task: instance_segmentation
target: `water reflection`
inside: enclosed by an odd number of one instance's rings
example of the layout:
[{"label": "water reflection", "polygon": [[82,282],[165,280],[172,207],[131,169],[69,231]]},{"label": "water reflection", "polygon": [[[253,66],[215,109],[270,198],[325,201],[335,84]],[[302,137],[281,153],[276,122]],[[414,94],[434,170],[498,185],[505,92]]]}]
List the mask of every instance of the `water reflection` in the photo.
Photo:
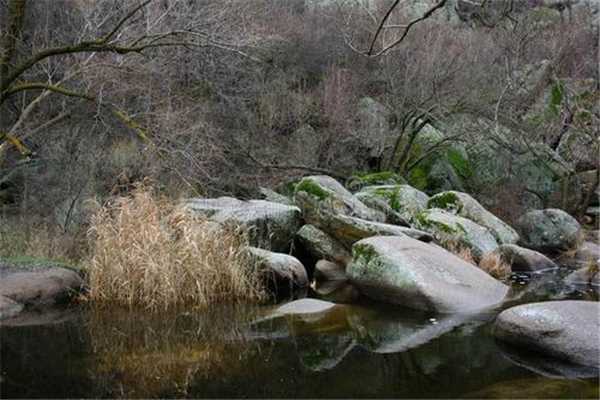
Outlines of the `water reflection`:
[{"label": "water reflection", "polygon": [[[247,397],[353,397],[435,398],[472,397],[580,397],[598,393],[598,378],[585,371],[567,369],[500,348],[490,333],[493,314],[470,316],[443,316],[369,303],[339,305],[321,313],[302,315],[272,315],[277,306],[249,307],[216,306],[209,310],[191,310],[156,314],[112,309],[94,310],[82,308],[68,312],[57,310],[51,322],[24,322],[0,326],[1,355],[2,359],[0,389],[3,397],[94,397],[125,397],[136,398],[173,397]],[[551,276],[516,288],[511,304],[566,295]]]}]

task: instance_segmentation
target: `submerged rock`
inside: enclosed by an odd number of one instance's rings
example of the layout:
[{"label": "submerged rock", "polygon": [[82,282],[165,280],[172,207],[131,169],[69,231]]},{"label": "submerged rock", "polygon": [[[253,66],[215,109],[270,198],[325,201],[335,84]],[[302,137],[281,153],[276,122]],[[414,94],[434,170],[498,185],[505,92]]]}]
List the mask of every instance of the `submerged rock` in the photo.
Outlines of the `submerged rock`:
[{"label": "submerged rock", "polygon": [[281,306],[276,309],[275,313],[279,315],[293,315],[316,314],[332,311],[337,305],[337,304],[331,302],[308,298],[297,300],[288,303]]},{"label": "submerged rock", "polygon": [[308,286],[308,276],[305,268],[299,260],[292,256],[285,254],[273,252],[253,247],[248,247],[249,253],[256,259],[260,269],[268,281],[273,285],[276,292],[285,291],[291,291],[296,288],[303,288]]},{"label": "submerged rock", "polygon": [[0,295],[18,303],[28,306],[35,306],[56,304],[67,301],[74,295],[80,292],[83,287],[84,283],[80,275],[75,271],[70,269],[58,267],[51,267],[21,272],[16,272],[7,274],[0,279]]},{"label": "submerged rock", "polygon": [[473,256],[477,261],[485,254],[495,250],[498,246],[498,244],[489,230],[468,219],[461,217],[440,209],[430,209],[423,212],[418,215],[418,226],[419,228],[432,234],[439,241],[443,243],[448,241],[456,243],[471,250]]},{"label": "submerged rock", "polygon": [[535,250],[547,253],[558,253],[576,249],[580,243],[583,234],[580,224],[571,216],[562,210],[556,209],[544,209],[531,211],[522,216],[517,223],[518,228],[521,233],[521,241],[524,246]]},{"label": "submerged rock", "polygon": [[454,191],[447,191],[434,195],[428,202],[427,206],[430,208],[440,208],[454,213],[462,217],[469,219],[486,228],[490,231],[499,244],[513,244],[518,242],[519,236],[517,232],[511,227],[486,209],[476,200],[470,194]]},{"label": "submerged rock", "polygon": [[541,253],[512,244],[505,244],[500,246],[488,255],[496,255],[500,256],[502,260],[508,264],[513,272],[530,272],[558,268],[558,265],[553,261]]},{"label": "submerged rock", "polygon": [[235,223],[248,228],[251,244],[258,247],[265,248],[275,251],[285,251],[289,249],[295,235],[301,224],[301,213],[299,208],[278,203],[261,200],[244,201],[230,197],[221,197],[213,199],[207,199],[197,198],[189,199],[182,205],[186,210],[203,215],[215,221],[222,223]]},{"label": "submerged rock", "polygon": [[356,193],[356,197],[372,208],[378,209],[386,214],[388,222],[396,224],[407,225],[415,222],[415,216],[422,211],[426,209],[429,196],[409,185],[381,185],[377,186],[370,186],[363,188],[360,192]]},{"label": "submerged rock", "polygon": [[347,273],[350,279],[366,295],[376,300],[405,306],[411,308],[445,313],[477,311],[495,306],[501,302],[508,291],[507,287],[481,270],[441,248],[404,236],[394,237],[374,237],[359,241],[353,247],[353,259],[347,268]]},{"label": "submerged rock", "polygon": [[385,214],[371,209],[359,200],[334,179],[328,176],[321,175],[319,176],[311,176],[303,178],[295,187],[294,199],[296,203],[300,208],[306,221],[320,228],[323,228],[319,223],[322,213],[329,214],[338,214],[358,217],[363,219],[381,222],[385,220]]},{"label": "submerged rock", "polygon": [[340,263],[345,264],[348,262],[351,257],[350,251],[337,240],[321,230],[312,225],[305,225],[297,232],[297,236],[302,246],[307,250],[309,254],[318,259],[323,259]]},{"label": "submerged rock", "polygon": [[541,354],[577,364],[600,367],[600,303],[591,301],[579,301],[568,300],[564,301],[552,301],[526,304],[510,308],[499,314],[494,325],[494,335],[500,340],[521,347],[536,351]]}]

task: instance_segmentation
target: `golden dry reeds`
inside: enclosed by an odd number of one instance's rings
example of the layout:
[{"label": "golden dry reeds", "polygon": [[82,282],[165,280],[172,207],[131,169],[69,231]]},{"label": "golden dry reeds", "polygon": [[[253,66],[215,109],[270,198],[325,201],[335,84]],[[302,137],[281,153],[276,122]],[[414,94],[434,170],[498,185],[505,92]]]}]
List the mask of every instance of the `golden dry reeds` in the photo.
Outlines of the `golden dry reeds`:
[{"label": "golden dry reeds", "polygon": [[121,197],[103,206],[92,218],[90,231],[91,255],[88,267],[89,285],[89,299],[97,304],[114,303],[130,306],[141,306],[154,310],[176,305],[194,305],[205,306],[215,302],[259,301],[266,296],[256,267],[244,249],[247,244],[247,235],[240,227],[222,225],[186,212],[167,199],[159,198],[148,186],[139,186],[127,197]]}]

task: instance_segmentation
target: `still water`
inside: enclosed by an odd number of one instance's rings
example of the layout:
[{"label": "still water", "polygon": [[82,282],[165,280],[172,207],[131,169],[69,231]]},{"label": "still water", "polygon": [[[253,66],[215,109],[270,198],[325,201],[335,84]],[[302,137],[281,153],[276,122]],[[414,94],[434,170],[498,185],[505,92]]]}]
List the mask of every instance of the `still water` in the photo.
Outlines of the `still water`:
[{"label": "still water", "polygon": [[[43,320],[24,318],[0,326],[1,364],[0,394],[2,398],[177,397],[262,398],[369,397],[408,398],[599,398],[599,381],[597,372],[554,363],[495,343],[491,333],[491,323],[497,312],[474,316],[440,316],[369,303],[343,305],[325,314],[299,317],[271,317],[274,306],[216,306],[208,310],[181,310],[154,314],[113,309],[99,311],[83,307],[59,309],[43,315]],[[553,279],[527,283],[515,279],[514,303],[550,298],[591,298],[587,293],[565,293],[548,284]]]}]

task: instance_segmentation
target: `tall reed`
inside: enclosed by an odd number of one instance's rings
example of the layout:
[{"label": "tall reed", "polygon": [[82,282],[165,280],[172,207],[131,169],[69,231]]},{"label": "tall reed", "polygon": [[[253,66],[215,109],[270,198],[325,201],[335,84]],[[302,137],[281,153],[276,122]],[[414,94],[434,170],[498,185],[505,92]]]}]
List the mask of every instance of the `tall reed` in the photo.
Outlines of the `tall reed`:
[{"label": "tall reed", "polygon": [[176,305],[196,305],[205,306],[215,302],[259,301],[266,296],[256,265],[244,250],[248,241],[246,233],[238,227],[219,224],[187,213],[168,200],[158,196],[147,186],[139,186],[127,197],[120,197],[104,206],[93,216],[89,233],[92,252],[89,263],[89,297],[95,304],[116,303],[129,306],[141,306],[151,309],[163,309]]}]

